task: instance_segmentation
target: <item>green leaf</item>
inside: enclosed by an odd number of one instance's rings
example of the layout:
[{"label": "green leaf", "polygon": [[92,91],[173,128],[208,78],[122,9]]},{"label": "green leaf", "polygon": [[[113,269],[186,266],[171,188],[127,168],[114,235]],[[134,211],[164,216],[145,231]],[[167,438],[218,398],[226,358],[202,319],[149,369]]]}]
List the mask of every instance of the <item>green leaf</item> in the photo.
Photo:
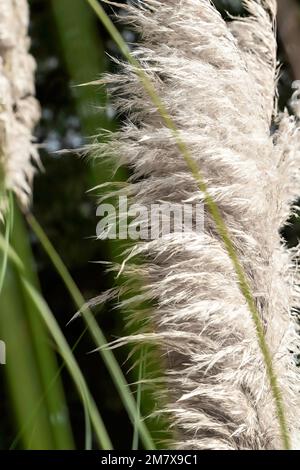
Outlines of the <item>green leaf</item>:
[{"label": "green leaf", "polygon": [[60,275],[65,285],[73,299],[75,304],[80,311],[88,329],[111,375],[113,381],[119,393],[125,408],[133,424],[137,425],[140,435],[146,449],[155,449],[155,446],[145,423],[137,417],[137,410],[135,401],[118,363],[115,358],[112,352],[108,347],[107,342],[103,333],[89,308],[85,307],[86,302],[63,262],[40,225],[32,215],[28,215],[27,219],[32,229],[48,255],[57,271]]}]

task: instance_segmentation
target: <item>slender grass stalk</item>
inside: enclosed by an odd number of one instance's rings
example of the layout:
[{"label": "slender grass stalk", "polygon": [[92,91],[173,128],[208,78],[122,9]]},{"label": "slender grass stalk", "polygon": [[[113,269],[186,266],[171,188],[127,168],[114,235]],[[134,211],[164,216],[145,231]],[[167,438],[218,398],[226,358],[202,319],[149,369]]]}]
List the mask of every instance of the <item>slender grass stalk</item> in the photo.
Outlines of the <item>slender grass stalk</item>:
[{"label": "slender grass stalk", "polygon": [[[20,281],[25,290],[35,306],[37,311],[47,327],[53,338],[74,382],[81,397],[84,406],[88,413],[98,440],[100,447],[106,450],[112,450],[112,445],[96,405],[90,393],[87,385],[80,369],[67,342],[56,321],[56,320],[45,301],[31,282],[27,279],[25,269],[22,261],[12,247],[7,251],[10,260],[14,262],[14,266],[16,267],[20,277]],[[5,239],[0,235],[0,248],[5,247]]]},{"label": "slender grass stalk", "polygon": [[[20,255],[24,256],[24,277],[34,277],[28,260],[29,256],[26,246],[19,243],[16,234],[22,238],[26,238],[23,226],[19,222],[17,213],[14,217],[14,202],[11,192],[7,198],[9,202],[9,208],[6,218],[5,235],[2,239],[2,248],[5,266],[2,286],[3,290],[0,300],[1,313],[0,318],[1,337],[7,342],[7,364],[5,368],[7,383],[10,393],[9,398],[19,428],[27,419],[44,388],[43,378],[49,373],[54,373],[57,368],[55,355],[48,344],[45,328],[38,317],[34,322],[33,316],[34,312],[28,298],[24,293],[18,275],[18,271],[10,260],[11,249],[10,243],[14,244]],[[36,414],[34,423],[22,435],[23,446],[27,449],[60,449],[73,448],[72,434],[69,424],[67,410],[60,382],[58,380],[51,396],[47,397],[45,406]],[[39,347],[36,351],[36,338],[39,343]]]},{"label": "slender grass stalk", "polygon": [[85,406],[86,413],[88,413],[100,445],[103,450],[110,450],[113,448],[110,439],[96,405],[93,399],[80,369],[65,338],[58,325],[55,318],[44,300],[33,286],[22,276],[21,280],[24,287],[30,297],[36,306],[41,316],[52,335],[58,347],[60,353],[65,362],[68,369],[75,383]]},{"label": "slender grass stalk", "polygon": [[3,252],[6,250],[7,250],[7,255],[9,259],[14,265],[17,268],[21,270],[25,269],[24,268],[24,266],[20,258],[17,254],[16,251],[9,245],[7,248],[6,240],[4,236],[0,233],[0,247]]},{"label": "slender grass stalk", "polygon": [[[85,300],[60,257],[53,246],[42,228],[32,214],[27,215],[28,222],[63,281],[70,294],[73,299],[76,306],[81,312],[87,327],[110,373],[113,381],[119,393],[125,408],[133,424],[137,422],[136,415],[136,404],[128,385],[120,368],[111,350],[107,348],[107,342],[104,335],[95,319],[93,314],[88,307],[82,307],[86,304]],[[138,419],[138,428],[141,439],[146,449],[155,449],[155,445],[148,430],[146,425],[142,420]]]},{"label": "slender grass stalk", "polygon": [[85,428],[85,450],[92,450],[92,429],[91,422],[88,411],[85,407],[84,409]]},{"label": "slender grass stalk", "polygon": [[[9,393],[9,401],[10,405],[8,410],[11,410],[13,419],[16,427],[20,427],[28,418],[31,411],[42,392],[39,371],[37,366],[35,352],[32,343],[32,338],[28,327],[26,306],[24,302],[24,298],[20,291],[19,281],[17,271],[8,260],[2,291],[1,300],[0,329],[0,335],[6,344],[6,364],[4,369],[6,386]],[[54,449],[54,442],[46,406],[45,405],[36,415],[31,427],[26,429],[22,436],[22,449],[33,450]],[[3,244],[5,250],[6,242],[3,237]]]},{"label": "slender grass stalk", "polygon": [[275,370],[273,366],[271,354],[268,345],[266,341],[263,326],[251,290],[249,283],[230,236],[229,232],[218,207],[211,195],[200,170],[175,124],[168,112],[164,104],[158,95],[152,83],[138,61],[132,55],[129,48],[116,28],[97,0],[86,0],[90,5],[106,28],[124,56],[133,67],[142,84],[174,138],[175,142],[194,178],[197,183],[199,190],[203,193],[205,202],[211,216],[215,223],[217,231],[232,262],[237,278],[240,290],[245,299],[255,327],[258,342],[264,361],[276,409],[277,417],[281,435],[282,442],[285,449],[290,449],[290,438],[286,421],[282,395],[278,382]]},{"label": "slender grass stalk", "polygon": [[[23,288],[18,279],[18,285],[19,295],[23,298],[28,326],[31,338],[31,343],[33,347],[41,384],[41,394],[46,390],[50,381],[57,371],[58,367],[56,355],[49,343],[49,336],[46,328],[37,311],[36,307]],[[73,449],[74,445],[71,427],[68,414],[68,410],[61,381],[62,380],[58,380],[53,388],[51,394],[46,394],[45,403],[54,443],[53,447],[56,449]],[[15,207],[14,226],[11,237],[11,245],[22,261],[24,268],[23,275],[38,291],[40,290],[39,281],[35,269],[34,261],[31,250],[23,218],[20,210]],[[16,273],[20,277],[19,272]]]},{"label": "slender grass stalk", "polygon": [[[43,395],[41,395],[27,421],[23,423],[22,427],[18,432],[10,446],[9,450],[14,450],[19,441],[23,434],[26,430],[29,425],[30,427],[33,421],[34,421],[35,417],[45,400],[47,395],[48,395],[59,378],[62,372],[65,367],[65,363],[63,362],[52,379]],[[77,340],[72,348],[73,353],[79,343],[86,332],[86,328],[81,334]],[[0,240],[0,247],[1,245],[1,238]]]},{"label": "slender grass stalk", "polygon": [[[20,265],[11,263],[11,254],[15,252],[15,259],[22,258],[24,276],[38,286],[34,271],[30,249],[27,243],[27,234],[20,218],[20,213],[15,210],[12,192],[8,194],[9,207],[6,216],[5,234],[1,241],[1,246],[3,253],[2,273],[3,277],[1,283],[3,290],[0,300],[1,314],[0,322],[1,336],[6,341],[8,361],[5,370],[10,393],[11,401],[19,429],[27,421],[40,395],[44,393],[48,377],[56,373],[57,369],[56,356],[49,345],[45,327],[36,313],[33,305],[20,284],[18,269]],[[26,429],[22,436],[23,446],[30,449],[73,449],[73,439],[64,394],[60,380],[58,380],[52,390],[51,395],[47,395],[44,408],[39,410],[31,427]],[[16,251],[11,248],[10,244],[14,247]],[[21,388],[20,383],[24,384]]]},{"label": "slender grass stalk", "polygon": [[132,450],[138,450],[139,438],[138,429],[138,425],[140,418],[141,420],[140,414],[141,410],[142,392],[142,385],[141,381],[144,376],[145,369],[144,364],[145,364],[146,356],[144,352],[144,348],[141,349],[139,364],[138,378],[137,391],[136,406],[137,404],[136,419],[134,425],[133,439],[132,446]]},{"label": "slender grass stalk", "polygon": [[13,223],[13,211],[12,194],[9,192],[8,196],[9,206],[7,214],[7,219],[5,225],[5,248],[3,252],[3,257],[0,274],[0,297],[3,286],[5,276],[7,267],[8,254],[9,240],[11,234]]},{"label": "slender grass stalk", "polygon": [[[50,3],[59,39],[61,55],[68,75],[73,86],[71,90],[76,112],[80,120],[82,132],[85,137],[102,140],[106,138],[102,135],[98,136],[99,130],[114,131],[117,127],[117,120],[107,114],[108,109],[107,94],[104,89],[95,94],[92,86],[76,86],[91,82],[109,69],[109,61],[105,52],[104,43],[98,30],[97,18],[85,0],[59,0],[51,0]],[[100,165],[96,159],[89,159],[86,167],[88,187],[94,187],[110,181],[127,180],[127,171],[123,168],[119,168],[113,175],[110,162],[102,161]],[[105,251],[105,258],[113,261],[124,248],[122,241],[113,241],[107,240],[103,246]],[[153,409],[152,396],[143,394],[142,409]],[[161,433],[160,424],[153,420],[148,422],[149,435],[156,432],[158,427]],[[133,381],[138,377],[138,368],[132,367]],[[146,440],[143,445],[152,447],[154,443]],[[120,328],[123,327],[123,319],[119,316]],[[115,282],[111,275],[111,283]],[[136,421],[136,416],[130,421]]]},{"label": "slender grass stalk", "polygon": [[54,19],[59,41],[61,55],[63,60],[72,85],[71,91],[74,98],[74,102],[78,116],[79,116],[83,132],[85,137],[95,135],[97,129],[112,129],[114,123],[107,115],[105,106],[106,104],[106,92],[101,92],[96,96],[90,87],[76,86],[89,81],[105,72],[107,68],[107,57],[104,50],[104,45],[98,32],[96,19],[92,12],[84,0],[50,0],[50,4]]},{"label": "slender grass stalk", "polygon": [[[61,54],[72,85],[71,89],[75,107],[81,124],[82,134],[86,137],[96,137],[100,129],[106,129],[112,131],[116,128],[116,122],[107,115],[107,97],[105,92],[99,92],[96,96],[90,86],[77,86],[88,82],[107,71],[108,62],[103,43],[97,29],[97,20],[84,0],[51,0],[50,4],[58,33]],[[111,167],[106,164],[97,165],[93,160],[86,168],[89,180],[92,186],[109,180],[111,176]],[[118,171],[118,176],[122,178],[122,171]]]}]

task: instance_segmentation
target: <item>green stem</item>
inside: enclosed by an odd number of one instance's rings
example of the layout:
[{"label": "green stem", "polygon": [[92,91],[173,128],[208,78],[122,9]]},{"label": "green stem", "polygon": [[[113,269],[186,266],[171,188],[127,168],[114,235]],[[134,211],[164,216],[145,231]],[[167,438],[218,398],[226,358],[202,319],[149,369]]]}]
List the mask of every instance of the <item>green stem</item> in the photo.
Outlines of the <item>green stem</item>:
[{"label": "green stem", "polygon": [[81,396],[85,409],[88,413],[93,426],[101,448],[105,450],[109,450],[113,449],[112,444],[108,435],[104,424],[88,388],[83,375],[75,359],[69,346],[54,317],[43,298],[39,294],[35,288],[23,277],[20,278],[24,287],[29,296],[32,300],[56,343],[61,354]]},{"label": "green stem", "polygon": [[137,394],[136,405],[137,405],[136,418],[134,425],[133,439],[132,446],[132,450],[138,450],[139,439],[138,428],[138,424],[141,418],[140,413],[141,413],[142,391],[142,380],[144,376],[144,364],[146,359],[146,355],[144,349],[142,347],[141,351],[139,363],[138,378],[137,390]]},{"label": "green stem", "polygon": [[[53,338],[75,384],[82,400],[84,408],[88,411],[96,435],[101,448],[105,450],[112,450],[112,445],[103,422],[96,405],[91,395],[83,375],[65,338],[56,320],[45,301],[31,281],[28,278],[23,262],[13,248],[9,246],[8,254],[9,258],[12,262],[17,272],[22,286],[35,307],[35,310],[43,321]],[[30,375],[22,377],[25,372],[22,368],[18,371],[21,379],[17,382],[20,390],[20,383],[27,383]],[[13,341],[19,345],[19,341],[14,332],[11,336],[8,345],[12,345]],[[40,392],[34,402],[27,412],[35,408],[35,406],[41,398]],[[5,239],[0,235],[0,247],[3,249],[5,245]],[[23,399],[27,409],[29,401],[25,399],[23,393]],[[28,416],[20,422],[28,422],[29,416]],[[20,357],[22,358],[25,352],[21,349]],[[54,375],[50,384],[56,380]],[[7,276],[8,282],[11,276]],[[18,300],[16,296],[13,299]],[[40,448],[49,448],[45,446]],[[41,429],[38,430],[40,435]]]},{"label": "green stem", "polygon": [[[38,402],[37,400],[36,406],[32,409],[32,413],[31,413],[26,421],[22,423],[22,427],[18,431],[18,432],[10,446],[9,450],[14,450],[22,436],[28,427],[31,426],[35,418],[46,398],[48,394],[49,394],[53,387],[59,379],[63,370],[65,367],[65,363],[63,362],[49,383],[44,393],[40,396]],[[77,340],[72,348],[73,353],[79,343],[86,332],[86,328],[81,334]]]},{"label": "green stem", "polygon": [[290,449],[290,439],[285,414],[282,395],[273,365],[270,351],[265,338],[262,322],[253,297],[248,280],[233,244],[231,240],[229,232],[218,207],[211,196],[197,163],[194,159],[175,124],[149,78],[141,67],[139,62],[132,56],[129,48],[118,31],[97,0],[86,0],[90,5],[106,28],[124,56],[133,67],[140,80],[152,101],[156,107],[167,127],[171,132],[179,150],[183,156],[186,163],[197,183],[200,191],[203,193],[205,202],[210,213],[215,223],[219,235],[231,260],[236,273],[240,290],[246,301],[254,323],[259,346],[263,357],[276,409],[277,415],[283,446],[286,449]]},{"label": "green stem", "polygon": [[[1,336],[6,340],[8,360],[5,369],[11,400],[19,428],[23,427],[23,423],[27,421],[40,395],[43,394],[48,384],[48,375],[53,376],[57,370],[56,356],[51,348],[45,327],[35,313],[35,309],[20,283],[18,264],[12,265],[10,258],[13,246],[16,251],[16,257],[22,257],[23,267],[23,275],[38,287],[38,283],[35,275],[33,261],[28,243],[27,234],[19,211],[15,210],[12,192],[8,193],[9,209],[7,213],[4,239],[1,247],[3,252],[3,263],[1,273],[0,314],[0,324]],[[51,395],[46,395],[44,408],[39,410],[31,427],[26,429],[22,436],[23,445],[27,449],[73,449],[73,439],[64,394],[60,379],[53,388]]]},{"label": "green stem", "polygon": [[[122,372],[111,350],[108,348],[106,339],[98,324],[89,308],[85,307],[86,302],[63,262],[40,225],[31,213],[27,217],[28,222],[49,257],[64,283],[73,299],[76,306],[81,312],[88,329],[95,342],[104,361],[110,373],[112,378],[130,418],[133,424],[136,422],[136,404],[134,399]],[[139,419],[138,424],[139,433],[146,449],[155,449],[155,446],[145,423]]]},{"label": "green stem", "polygon": [[13,205],[12,195],[10,191],[8,197],[9,205],[5,226],[5,248],[3,253],[3,257],[0,275],[0,296],[2,295],[1,294],[5,277],[7,266],[8,255],[9,241],[13,225],[13,220],[12,214],[13,216],[13,209],[12,211]]},{"label": "green stem", "polygon": [[[28,330],[31,335],[31,342],[34,350],[42,387],[42,392],[46,392],[49,383],[58,370],[58,367],[56,355],[49,343],[49,337],[48,332],[38,314],[36,307],[23,288],[22,284],[19,283],[20,294],[19,295],[23,297],[25,306],[24,312],[27,312]],[[46,394],[45,403],[54,440],[54,448],[61,449],[73,449],[74,445],[71,427],[69,419],[68,410],[61,380],[58,380],[52,390],[51,394]],[[39,291],[40,289],[39,282],[24,222],[21,212],[16,205],[14,212],[14,227],[11,237],[11,246],[22,261],[24,267],[23,276]]]}]

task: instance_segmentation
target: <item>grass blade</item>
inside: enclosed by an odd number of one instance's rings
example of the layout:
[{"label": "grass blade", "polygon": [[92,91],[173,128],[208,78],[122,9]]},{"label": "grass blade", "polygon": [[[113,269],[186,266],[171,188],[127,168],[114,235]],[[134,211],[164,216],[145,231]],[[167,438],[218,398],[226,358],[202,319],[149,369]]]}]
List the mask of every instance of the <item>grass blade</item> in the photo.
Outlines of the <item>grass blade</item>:
[{"label": "grass blade", "polygon": [[24,278],[22,278],[22,284],[39,311],[41,316],[57,345],[60,353],[63,358],[80,394],[94,428],[99,443],[102,449],[107,450],[112,450],[112,445],[101,417],[94,401],[90,393],[84,378],[80,369],[65,338],[60,329],[52,313],[44,300],[29,282]]},{"label": "grass blade", "polygon": [[[108,70],[109,66],[109,61],[105,52],[103,42],[98,30],[97,19],[84,0],[77,1],[71,0],[51,0],[51,6],[60,42],[62,56],[66,71],[72,84],[77,85],[90,82]],[[88,86],[76,86],[71,89],[77,113],[81,123],[82,131],[85,137],[94,137],[101,130],[106,129],[112,131],[116,129],[117,124],[115,119],[107,116],[107,99],[106,92],[101,90],[95,95],[93,88]],[[107,161],[96,162],[91,158],[87,167],[89,187],[94,187],[111,180],[115,181],[125,180],[127,176],[124,169],[119,168],[113,175],[111,165]],[[122,245],[118,242],[107,241],[105,252],[109,260],[113,260],[122,249]],[[133,414],[137,405],[130,399],[121,398],[127,402],[126,408],[133,424],[137,420]],[[140,432],[144,434],[143,443],[148,448],[154,448],[149,432],[142,423]],[[113,378],[120,393],[131,394],[130,389],[125,381]],[[99,348],[100,343],[106,343],[104,336],[98,330],[96,344]],[[80,298],[80,303],[74,299],[78,310],[82,307],[84,300],[77,288]],[[153,421],[149,425],[152,431]],[[143,398],[147,402],[145,394]],[[132,374],[136,373],[134,368]]]},{"label": "grass blade", "polygon": [[142,396],[142,385],[141,381],[144,376],[144,364],[146,356],[144,353],[144,349],[142,348],[140,356],[139,366],[138,379],[137,389],[137,393],[136,406],[137,404],[136,419],[134,424],[133,441],[132,446],[132,450],[138,450],[139,439],[138,426],[140,419],[141,419],[140,415]]},{"label": "grass blade", "polygon": [[[48,374],[52,375],[56,373],[57,369],[56,357],[49,344],[47,333],[44,325],[36,314],[35,309],[24,291],[20,282],[18,269],[22,267],[24,276],[29,279],[37,285],[27,234],[18,210],[15,211],[13,197],[10,192],[7,198],[9,202],[9,208],[6,219],[5,236],[1,238],[1,247],[3,252],[4,264],[1,273],[3,275],[1,283],[4,292],[0,296],[1,315],[0,322],[1,336],[6,340],[8,360],[5,369],[6,377],[10,392],[10,398],[19,429],[23,427],[23,423],[27,421],[40,395],[44,393],[48,378]],[[73,439],[64,395],[61,383],[59,379],[53,388],[52,393],[46,396],[44,407],[39,409],[30,428],[26,428],[21,435],[23,446],[27,449],[73,449]],[[15,254],[12,258],[19,261],[13,264],[11,257],[13,253]],[[15,247],[16,252],[11,248],[10,243]],[[21,263],[19,256],[23,259]]]},{"label": "grass blade", "polygon": [[[32,338],[28,323],[27,313],[23,295],[20,295],[20,288],[18,274],[10,262],[8,262],[2,290],[1,301],[0,327],[1,337],[6,342],[6,356],[7,360],[3,371],[5,375],[13,417],[17,427],[21,427],[23,423],[27,421],[31,411],[42,392],[40,377],[34,349],[32,343]],[[26,429],[22,436],[22,441],[21,448],[28,450],[37,450],[54,449],[55,447],[48,416],[47,407],[43,407],[36,415],[31,427]]]},{"label": "grass blade", "polygon": [[[35,306],[37,311],[51,334],[65,363],[81,397],[83,404],[87,411],[94,428],[95,433],[101,448],[108,450],[112,450],[112,445],[96,405],[90,393],[81,371],[65,338],[58,325],[53,315],[45,301],[34,286],[26,278],[24,266],[21,260],[15,251],[10,247],[8,254],[10,258],[14,263],[19,273],[21,282],[25,290]],[[0,248],[6,247],[4,238],[0,235]]]},{"label": "grass blade", "polygon": [[[27,421],[23,422],[22,428],[18,432],[10,446],[9,450],[14,450],[16,447],[24,432],[26,432],[27,427],[31,426],[35,418],[47,395],[52,389],[56,382],[59,378],[61,373],[65,366],[65,363],[63,363],[59,368],[56,373],[53,377],[43,395],[41,395],[34,408],[29,416]],[[77,340],[72,348],[72,353],[74,351],[86,332],[86,328],[81,334]],[[0,241],[1,243],[1,238]]]},{"label": "grass blade", "polygon": [[[58,367],[56,355],[49,343],[49,337],[48,332],[36,309],[36,307],[32,301],[28,296],[19,280],[18,281],[19,294],[24,300],[24,315],[26,311],[26,316],[28,324],[28,330],[31,336],[31,341],[34,351],[41,384],[41,394],[45,393],[50,382],[57,371]],[[59,379],[52,388],[51,394],[45,394],[45,406],[48,414],[50,427],[52,432],[55,449],[74,449],[74,444],[73,439],[64,392],[61,380]],[[11,245],[13,249],[22,261],[23,267],[22,275],[39,291],[39,281],[36,274],[34,262],[25,226],[23,218],[17,207],[15,208],[14,227],[11,237]],[[21,272],[17,270],[18,278]]]},{"label": "grass blade", "polygon": [[[89,308],[82,309],[86,302],[67,269],[62,260],[51,243],[47,236],[32,214],[28,214],[27,219],[29,224],[48,255],[57,271],[60,275],[74,301],[77,308],[82,312],[82,316],[91,335],[110,373],[116,387],[119,393],[125,408],[133,424],[136,422],[136,404],[131,392],[118,363],[115,358],[111,350],[107,349],[107,342],[103,333]],[[145,423],[138,418],[138,427],[141,439],[146,449],[150,450],[156,448]]]},{"label": "grass blade", "polygon": [[0,296],[2,290],[5,276],[7,267],[8,253],[9,244],[9,240],[13,224],[13,211],[12,196],[10,192],[8,197],[9,205],[5,226],[5,247],[3,251],[3,257],[0,274]]}]

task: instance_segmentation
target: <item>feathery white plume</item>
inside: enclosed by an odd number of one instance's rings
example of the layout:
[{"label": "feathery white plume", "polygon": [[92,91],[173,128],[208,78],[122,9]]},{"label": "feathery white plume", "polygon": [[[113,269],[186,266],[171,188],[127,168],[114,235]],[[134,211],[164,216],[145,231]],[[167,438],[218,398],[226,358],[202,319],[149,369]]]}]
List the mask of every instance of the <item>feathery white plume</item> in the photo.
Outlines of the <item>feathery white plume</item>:
[{"label": "feathery white plume", "polygon": [[[249,281],[263,324],[284,400],[286,416],[294,447],[299,436],[299,378],[292,353],[298,346],[294,308],[300,303],[293,254],[288,251],[280,237],[279,230],[290,215],[290,206],[299,193],[299,132],[294,119],[286,114],[278,115],[276,107],[276,43],[274,25],[276,2],[272,0],[246,0],[249,16],[226,23],[209,0],[149,0],[139,6],[128,6],[126,19],[141,33],[141,44],[134,52],[152,81],[203,174],[209,190],[219,207]],[[194,449],[280,449],[282,445],[272,396],[254,326],[244,298],[239,289],[234,269],[209,213],[205,212],[205,233],[190,232],[183,237],[175,233],[155,240],[138,242],[133,248],[124,267],[125,272],[139,275],[144,279],[143,298],[154,301],[154,307],[150,314],[154,332],[142,332],[127,341],[150,342],[158,343],[164,355],[169,395],[165,412],[170,412],[177,431],[175,447]],[[128,115],[128,123],[98,150],[101,156],[118,155],[118,164],[128,165],[133,173],[126,191],[133,200],[146,206],[161,201],[176,203],[203,201],[203,197],[171,135],[131,67],[124,64],[124,72],[106,78],[117,107]],[[134,255],[141,255],[145,263],[134,265]],[[134,303],[137,299],[133,296],[126,304]]]},{"label": "feathery white plume", "polygon": [[27,0],[0,0],[0,186],[1,190],[0,213],[4,208],[5,204],[4,197],[5,189],[14,191],[23,205],[27,204],[30,197],[32,179],[34,172],[34,166],[33,161],[38,161],[37,151],[32,142],[32,131],[39,117],[39,106],[34,97],[34,77],[35,63],[28,51],[30,42],[27,33],[29,21]]}]

